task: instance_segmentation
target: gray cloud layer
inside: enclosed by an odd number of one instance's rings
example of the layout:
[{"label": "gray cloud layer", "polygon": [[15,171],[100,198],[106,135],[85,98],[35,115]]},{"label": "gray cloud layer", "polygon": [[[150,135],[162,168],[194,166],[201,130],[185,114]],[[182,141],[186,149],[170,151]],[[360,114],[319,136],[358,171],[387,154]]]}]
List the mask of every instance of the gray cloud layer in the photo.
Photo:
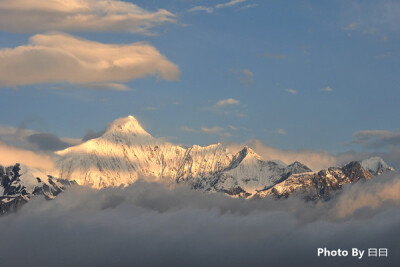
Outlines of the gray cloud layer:
[{"label": "gray cloud layer", "polygon": [[[233,199],[217,194],[205,194],[178,187],[169,189],[163,185],[140,182],[128,188],[117,188],[98,191],[82,188],[76,188],[61,195],[53,201],[47,202],[41,199],[36,199],[27,204],[18,213],[0,217],[0,229],[4,229],[0,241],[0,257],[4,266],[28,266],[33,262],[38,265],[77,266],[125,266],[132,265],[165,266],[170,265],[189,266],[310,266],[314,265],[335,266],[339,264],[373,266],[377,264],[394,265],[400,260],[400,243],[397,237],[400,233],[400,178],[396,174],[377,178],[367,182],[345,187],[343,193],[331,202],[314,204],[303,202],[295,198],[279,201],[268,199],[252,201]],[[361,260],[350,258],[318,258],[316,254],[318,246],[339,249],[378,247],[389,247],[389,258],[368,258]]]},{"label": "gray cloud layer", "polygon": [[384,130],[363,130],[365,131],[360,131],[353,134],[353,142],[361,144],[371,148],[382,148],[387,147],[400,146],[400,132],[396,132]]},{"label": "gray cloud layer", "polygon": [[56,151],[64,149],[72,145],[63,141],[57,136],[53,134],[45,133],[36,133],[31,135],[28,138],[29,141],[37,145],[39,149],[39,150],[52,151]]}]

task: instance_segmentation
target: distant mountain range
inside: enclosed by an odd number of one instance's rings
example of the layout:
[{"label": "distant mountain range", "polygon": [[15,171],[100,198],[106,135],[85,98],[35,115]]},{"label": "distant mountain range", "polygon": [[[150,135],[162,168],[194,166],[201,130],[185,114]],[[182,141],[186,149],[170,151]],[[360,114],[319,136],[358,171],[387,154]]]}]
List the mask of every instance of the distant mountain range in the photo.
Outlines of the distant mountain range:
[{"label": "distant mountain range", "polygon": [[331,191],[339,190],[344,184],[369,179],[377,175],[394,170],[380,158],[375,157],[359,162],[352,162],[341,168],[333,167],[315,172],[303,164],[297,161],[288,165],[279,160],[265,161],[250,148],[245,146],[236,154],[231,153],[225,146],[220,143],[203,147],[195,145],[190,147],[179,146],[150,136],[133,116],[118,119],[109,125],[103,135],[67,149],[57,152],[59,157],[56,170],[48,170],[54,176],[48,176],[43,172],[24,166],[17,165],[5,168],[0,168],[1,185],[0,189],[1,213],[29,200],[33,195],[43,195],[50,200],[70,186],[76,184],[88,186],[99,189],[112,186],[130,185],[140,178],[187,185],[192,189],[210,192],[221,192],[233,197],[252,198],[263,198],[267,196],[286,197],[296,192],[301,194],[307,199],[329,199]]}]

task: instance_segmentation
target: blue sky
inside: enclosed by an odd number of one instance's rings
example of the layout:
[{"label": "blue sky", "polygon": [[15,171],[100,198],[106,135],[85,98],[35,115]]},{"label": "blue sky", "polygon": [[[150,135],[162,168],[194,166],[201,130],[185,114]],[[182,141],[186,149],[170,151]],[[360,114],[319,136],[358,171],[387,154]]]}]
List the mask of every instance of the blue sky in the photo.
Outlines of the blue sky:
[{"label": "blue sky", "polygon": [[[398,146],[399,91],[400,3],[396,1],[230,1],[214,1],[167,0],[163,1],[128,1],[152,14],[161,9],[170,11],[169,21],[155,23],[142,32],[129,32],[117,26],[109,30],[100,27],[78,29],[69,27],[49,29],[49,23],[40,24],[34,29],[23,24],[11,30],[4,20],[0,20],[0,48],[4,51],[28,44],[30,38],[38,34],[60,34],[104,44],[129,44],[146,41],[181,72],[173,72],[171,79],[147,74],[118,80],[113,76],[107,81],[63,79],[55,82],[19,82],[25,78],[11,80],[10,76],[0,76],[0,97],[3,101],[0,107],[0,125],[27,128],[39,132],[51,133],[61,137],[82,138],[89,129],[99,131],[116,118],[133,114],[153,136],[171,138],[171,142],[204,145],[220,141],[240,143],[250,139],[258,139],[271,146],[283,149],[313,149],[335,153],[350,150],[380,150],[389,148],[387,144],[374,146],[376,140],[388,140],[390,146]],[[130,87],[128,91],[102,90],[109,83]],[[29,59],[28,63],[40,69],[41,61],[36,62]],[[18,73],[21,71],[4,64],[3,68]],[[0,15],[10,10],[0,6]],[[189,11],[200,6],[207,10]],[[27,73],[23,72],[20,77],[26,77]]]}]

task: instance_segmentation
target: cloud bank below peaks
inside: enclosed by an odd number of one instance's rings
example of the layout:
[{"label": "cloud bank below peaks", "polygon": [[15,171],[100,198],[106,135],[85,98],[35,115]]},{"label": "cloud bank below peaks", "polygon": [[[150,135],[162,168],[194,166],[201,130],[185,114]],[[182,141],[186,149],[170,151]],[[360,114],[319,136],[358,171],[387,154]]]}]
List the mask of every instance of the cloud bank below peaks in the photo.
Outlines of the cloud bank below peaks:
[{"label": "cloud bank below peaks", "polygon": [[168,81],[177,80],[180,74],[179,67],[171,62],[154,47],[146,43],[141,42],[123,45],[113,44],[106,44],[77,38],[70,35],[55,33],[33,35],[28,44],[11,49],[0,49],[0,87],[47,83],[55,83],[66,82],[76,84],[86,84],[104,82],[124,82],[153,75]]},{"label": "cloud bank below peaks", "polygon": [[44,154],[37,153],[32,151],[22,149],[7,145],[1,142],[0,143],[0,165],[6,166],[10,166],[16,163],[20,163],[32,167],[45,170],[53,169],[55,165],[53,158],[48,155]]},{"label": "cloud bank below peaks", "polygon": [[125,32],[147,34],[152,34],[149,29],[162,24],[176,22],[175,15],[164,9],[160,9],[155,12],[150,12],[132,3],[128,2],[113,0],[49,0],[45,1],[37,0],[2,0],[0,3],[0,30],[14,32],[33,32],[53,30],[72,32]]},{"label": "cloud bank below peaks", "polygon": [[[294,197],[285,200],[263,199],[252,201],[232,198],[219,194],[207,194],[180,187],[168,188],[162,184],[139,182],[126,188],[107,188],[99,191],[83,187],[71,188],[50,202],[40,198],[33,199],[16,213],[0,217],[0,228],[5,229],[0,240],[2,264],[6,266],[27,266],[33,263],[42,266],[127,266],[133,264],[143,266],[256,266],[264,265],[277,266],[298,266],[300,262],[312,266],[376,266],[393,264],[399,260],[400,243],[398,239],[400,218],[399,198],[400,180],[396,173],[353,185],[344,186],[341,195],[329,202],[306,203]],[[361,260],[351,257],[337,257],[323,258],[316,255],[318,247],[337,249],[380,247],[389,248],[389,258],[366,257]]]}]

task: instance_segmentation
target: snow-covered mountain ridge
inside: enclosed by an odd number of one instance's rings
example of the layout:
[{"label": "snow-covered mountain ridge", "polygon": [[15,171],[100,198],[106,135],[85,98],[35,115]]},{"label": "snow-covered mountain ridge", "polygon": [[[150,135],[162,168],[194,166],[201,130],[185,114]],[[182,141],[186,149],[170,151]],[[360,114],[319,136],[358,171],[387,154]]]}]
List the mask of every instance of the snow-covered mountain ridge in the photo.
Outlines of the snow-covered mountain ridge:
[{"label": "snow-covered mountain ridge", "polygon": [[337,167],[331,167],[317,172],[294,174],[282,182],[275,185],[267,189],[259,191],[253,196],[257,198],[263,198],[267,196],[274,196],[279,198],[284,197],[288,197],[295,192],[299,194],[304,198],[308,200],[324,199],[327,200],[331,197],[331,193],[340,189],[345,184],[358,182],[360,180],[366,180],[370,179],[375,175],[363,168],[362,163],[355,161],[353,161],[341,168]]},{"label": "snow-covered mountain ridge", "polygon": [[[231,153],[225,146],[220,143],[203,147],[195,145],[190,147],[179,146],[153,137],[145,131],[138,121],[133,116],[118,119],[110,124],[103,135],[76,146],[57,152],[60,157],[57,163],[57,170],[54,176],[69,180],[76,180],[78,184],[91,186],[98,189],[111,186],[129,185],[134,183],[137,179],[147,177],[172,183],[181,183],[186,184],[195,189],[213,192],[222,192],[232,196],[249,197],[256,194],[261,197],[264,191],[268,190],[290,178],[294,179],[299,174],[313,173],[311,169],[298,161],[288,165],[278,160],[272,161],[265,161],[250,148],[245,146],[236,154]],[[394,170],[378,158],[373,158],[360,163],[373,175],[378,175],[387,171]]]}]

